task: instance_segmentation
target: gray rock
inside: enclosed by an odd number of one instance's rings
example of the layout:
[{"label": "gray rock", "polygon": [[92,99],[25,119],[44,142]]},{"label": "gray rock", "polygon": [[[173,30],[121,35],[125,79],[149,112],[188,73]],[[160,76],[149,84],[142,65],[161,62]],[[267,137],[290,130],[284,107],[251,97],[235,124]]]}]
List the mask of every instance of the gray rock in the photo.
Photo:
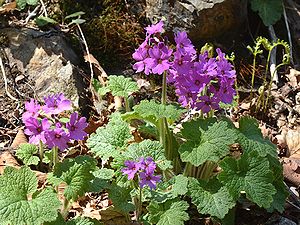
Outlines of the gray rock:
[{"label": "gray rock", "polygon": [[192,40],[198,41],[204,38],[212,38],[217,36],[226,32],[238,30],[240,25],[242,24],[246,17],[247,13],[247,1],[243,0],[145,0],[145,2],[141,0],[136,0],[140,3],[139,5],[145,5],[146,16],[152,23],[157,21],[164,17],[166,20],[166,30],[172,32],[180,30],[187,30]]},{"label": "gray rock", "polygon": [[4,49],[7,56],[10,67],[17,66],[17,69],[22,73],[28,76],[28,79],[33,81],[35,93],[41,98],[52,93],[62,92],[78,106],[80,96],[84,88],[80,71],[76,65],[80,64],[77,56],[70,46],[67,43],[63,35],[56,32],[43,32],[30,29],[24,29],[6,28],[4,29],[0,29],[0,34],[8,36],[8,44]]}]

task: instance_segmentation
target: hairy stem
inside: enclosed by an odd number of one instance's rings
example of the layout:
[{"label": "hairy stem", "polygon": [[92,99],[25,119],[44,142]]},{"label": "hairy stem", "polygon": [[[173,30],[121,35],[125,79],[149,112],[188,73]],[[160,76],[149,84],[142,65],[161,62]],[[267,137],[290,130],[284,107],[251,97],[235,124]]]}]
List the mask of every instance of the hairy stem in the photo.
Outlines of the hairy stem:
[{"label": "hairy stem", "polygon": [[55,148],[54,146],[52,150],[53,152],[53,160],[52,158],[53,162],[52,160],[53,169],[54,171],[54,169],[57,164],[59,160],[58,159],[58,149],[55,145]]},{"label": "hairy stem", "polygon": [[253,59],[253,63],[252,68],[253,66],[252,71],[251,86],[250,95],[250,99],[252,99],[254,84],[255,73],[256,63],[256,54],[255,54]]},{"label": "hairy stem", "polygon": [[66,219],[69,213],[70,202],[68,201],[66,197],[64,198],[63,207],[61,213],[63,218]]},{"label": "hairy stem", "polygon": [[130,112],[131,110],[129,104],[128,97],[124,97],[125,108],[126,112]]},{"label": "hairy stem", "polygon": [[44,155],[44,150],[42,141],[40,139],[39,144],[39,154],[40,162],[42,163]]}]

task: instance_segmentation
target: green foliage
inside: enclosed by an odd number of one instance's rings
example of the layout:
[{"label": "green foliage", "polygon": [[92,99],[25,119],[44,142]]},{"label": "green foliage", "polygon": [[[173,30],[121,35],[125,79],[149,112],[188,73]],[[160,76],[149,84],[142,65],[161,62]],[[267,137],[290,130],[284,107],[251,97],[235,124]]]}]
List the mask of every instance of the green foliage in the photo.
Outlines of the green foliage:
[{"label": "green foliage", "polygon": [[78,12],[73,13],[65,17],[65,19],[71,19],[69,18],[79,17],[85,14],[86,13],[82,11],[78,11]]},{"label": "green foliage", "polygon": [[44,156],[42,161],[44,162],[42,163],[50,164],[48,163],[53,162],[53,149],[49,150],[48,150],[44,152]]},{"label": "green foliage", "polygon": [[176,197],[180,195],[185,195],[188,191],[188,178],[182,175],[178,175],[173,178],[174,180],[174,185],[173,183],[171,191],[174,197]]},{"label": "green foliage", "polygon": [[58,24],[58,22],[53,19],[52,19],[48,17],[42,16],[40,16],[35,19],[35,23],[40,27],[47,26],[45,25],[52,24]]},{"label": "green foliage", "polygon": [[30,224],[31,225],[39,225],[47,221],[54,221],[57,216],[57,211],[60,206],[60,202],[57,197],[52,188],[47,188],[41,191],[37,191],[37,186],[38,182],[35,174],[29,168],[24,166],[19,169],[11,167],[5,168],[4,175],[0,176],[0,221],[11,224],[18,225]]},{"label": "green foliage", "polygon": [[96,160],[88,156],[77,156],[79,157],[65,159],[62,163],[58,163],[54,169],[53,173],[49,174],[48,178],[49,182],[54,184],[56,186],[63,182],[67,184],[67,185],[64,191],[64,195],[67,200],[73,199],[75,202],[79,196],[83,196],[85,192],[89,190],[90,183],[94,178],[92,172],[96,170],[96,164],[97,164]]},{"label": "green foliage", "polygon": [[100,82],[101,81],[97,81],[99,80],[93,78],[92,83],[93,86],[96,92],[101,96],[103,96],[109,92],[111,90],[106,86],[102,86]]},{"label": "green foliage", "polygon": [[112,201],[115,207],[120,210],[127,213],[134,210],[135,209],[134,205],[130,202],[128,201],[131,201],[131,197],[130,192],[132,190],[115,184],[113,184],[109,187],[108,194],[109,192],[109,197]]},{"label": "green foliage", "polygon": [[254,202],[259,206],[266,208],[270,207],[273,200],[273,196],[277,191],[272,183],[274,179],[269,163],[267,158],[259,156],[257,152],[252,152],[243,154],[239,160],[227,157],[219,164],[223,171],[218,175],[218,179],[228,188],[230,192],[236,200],[240,196],[240,192],[243,191],[246,193],[247,198]]},{"label": "green foliage", "polygon": [[243,150],[246,152],[256,151],[259,155],[263,157],[269,154],[270,155],[274,157],[278,157],[277,156],[276,146],[273,144],[267,139],[263,138],[261,131],[258,126],[258,122],[253,118],[249,117],[242,117],[239,121],[239,126],[238,130],[240,131],[238,138],[238,141],[241,145]]},{"label": "green foliage", "polygon": [[111,91],[113,96],[116,96],[127,97],[132,93],[138,91],[138,86],[136,82],[132,81],[132,79],[130,78],[125,78],[124,76],[118,75],[120,76],[115,75],[111,75],[109,76],[108,87]]},{"label": "green foliage", "polygon": [[114,174],[114,170],[109,169],[105,168],[101,168],[103,169],[99,169],[93,172],[93,174],[95,178],[91,181],[89,189],[90,192],[99,192],[103,189],[105,189],[109,187],[109,183],[112,178],[113,178]]},{"label": "green foliage", "polygon": [[140,104],[133,107],[134,111],[134,112],[127,113],[121,117],[126,120],[138,119],[142,119],[151,123],[158,127],[159,120],[163,118],[166,118],[169,124],[171,124],[180,118],[180,117],[186,110],[179,107],[180,106],[174,105],[168,105],[160,104],[156,102],[153,100],[147,101],[149,100],[144,100],[140,102]]},{"label": "green foliage", "polygon": [[27,165],[38,165],[39,161],[40,161],[39,157],[38,157],[33,154],[37,154],[38,150],[37,146],[32,144],[26,143],[25,144],[21,144],[19,148],[16,152],[16,156],[20,159],[21,159],[24,164]]},{"label": "green foliage", "polygon": [[160,204],[155,202],[151,202],[147,208],[149,212],[149,220],[152,224],[163,225],[184,225],[184,221],[188,221],[189,217],[187,212],[185,212],[189,206],[187,202],[183,201],[177,201],[171,200],[167,202],[162,204]]},{"label": "green foliage", "polygon": [[22,10],[27,6],[25,5],[30,5],[34,6],[38,4],[39,0],[16,0],[17,6],[20,10]]},{"label": "green foliage", "polygon": [[77,217],[77,218],[70,220],[66,222],[66,225],[100,225],[103,224],[98,221],[91,219],[92,218]]},{"label": "green foliage", "polygon": [[106,160],[112,157],[117,157],[121,152],[128,144],[128,142],[132,137],[128,124],[121,119],[119,114],[113,114],[117,118],[111,120],[105,127],[99,127],[96,131],[96,133],[91,135],[87,141],[87,145],[96,156],[102,158],[102,160]]},{"label": "green foliage", "polygon": [[282,0],[251,0],[251,6],[252,10],[258,12],[258,13],[262,20],[266,27],[267,26],[273,25],[281,18],[282,12],[283,14]]},{"label": "green foliage", "polygon": [[59,214],[56,220],[51,222],[47,222],[43,224],[46,225],[101,225],[103,224],[94,219],[84,217],[80,217],[72,218],[70,221],[69,219],[66,223],[62,216],[63,215]]},{"label": "green foliage", "polygon": [[210,215],[218,218],[223,219],[226,214],[227,214],[229,210],[235,206],[235,202],[233,198],[227,188],[221,185],[217,179],[213,179],[208,182],[203,181],[199,180],[199,181],[194,178],[190,178],[188,187],[189,191],[190,197],[191,195],[192,203],[196,205],[199,212],[203,214],[210,214]]},{"label": "green foliage", "polygon": [[198,130],[197,127],[197,123],[194,121],[192,126],[188,126],[194,129],[189,132],[187,131],[183,131],[183,135],[188,141],[180,146],[178,151],[183,162],[190,162],[193,166],[198,166],[209,160],[209,161],[218,162],[222,157],[226,156],[229,152],[229,146],[235,142],[236,138],[236,132],[227,125],[229,124],[225,121],[221,121],[214,123],[210,126],[208,126],[211,122],[211,120],[198,120]]}]

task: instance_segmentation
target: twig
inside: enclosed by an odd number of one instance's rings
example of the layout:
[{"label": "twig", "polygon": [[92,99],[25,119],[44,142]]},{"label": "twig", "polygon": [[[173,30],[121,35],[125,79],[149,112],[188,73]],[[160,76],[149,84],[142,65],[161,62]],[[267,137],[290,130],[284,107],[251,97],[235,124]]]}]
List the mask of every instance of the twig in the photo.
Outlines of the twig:
[{"label": "twig", "polygon": [[296,204],[299,209],[300,205],[300,201],[299,199],[295,194],[295,193],[291,191],[287,184],[284,182],[284,184],[286,188],[286,190],[289,192],[291,199],[296,203],[292,205],[295,205]]},{"label": "twig", "polygon": [[293,46],[290,30],[288,20],[285,8],[284,2],[282,2],[283,7],[283,11],[284,19],[288,35],[289,44],[290,46],[290,60],[293,65],[294,65],[293,56]]},{"label": "twig", "polygon": [[[276,69],[276,53],[277,47],[274,47],[271,53],[270,58],[270,72],[271,76],[274,73],[272,82],[276,82],[274,83],[278,84],[278,75]],[[268,28],[271,39],[273,43],[277,41],[278,38],[277,37],[275,33],[274,28],[271,24]]]},{"label": "twig", "polygon": [[31,18],[32,18],[37,15],[37,11],[39,10],[40,6],[39,4],[37,7],[36,5],[36,7],[31,13],[29,10],[29,13],[25,20],[25,24],[27,24]]},{"label": "twig", "polygon": [[5,89],[7,96],[11,98],[12,100],[17,101],[19,100],[17,99],[11,95],[9,91],[8,90],[8,84],[5,72],[4,66],[2,60],[1,56],[0,59],[0,64],[2,76],[4,80],[5,88]]},{"label": "twig", "polygon": [[77,24],[78,29],[80,33],[80,35],[82,38],[86,51],[89,63],[91,73],[90,88],[92,85],[92,81],[94,77],[94,74],[92,65],[90,55],[89,50],[85,37],[79,24]]},{"label": "twig", "polygon": [[44,3],[43,0],[40,0],[40,2],[42,6],[42,7],[45,17],[48,17],[48,14]]}]

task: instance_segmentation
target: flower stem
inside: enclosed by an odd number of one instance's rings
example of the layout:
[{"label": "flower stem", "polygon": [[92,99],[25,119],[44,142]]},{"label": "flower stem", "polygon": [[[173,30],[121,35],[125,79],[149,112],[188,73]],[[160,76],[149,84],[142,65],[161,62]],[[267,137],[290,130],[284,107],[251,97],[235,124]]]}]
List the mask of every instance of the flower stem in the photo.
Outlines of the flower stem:
[{"label": "flower stem", "polygon": [[163,74],[162,87],[162,92],[161,103],[165,105],[166,104],[167,96],[167,82],[166,78],[167,76],[166,70]]},{"label": "flower stem", "polygon": [[252,73],[251,84],[250,99],[252,99],[254,84],[255,73],[256,61],[256,54],[254,54],[252,69]]},{"label": "flower stem", "polygon": [[40,162],[42,163],[44,155],[44,150],[42,141],[40,139],[39,144],[39,154]]},{"label": "flower stem", "polygon": [[66,197],[64,198],[63,207],[61,213],[64,219],[66,219],[68,215],[69,211],[69,204],[70,206],[69,202],[70,203],[67,199]]},{"label": "flower stem", "polygon": [[140,222],[140,217],[142,213],[142,188],[139,188],[139,198],[137,210],[137,221]]},{"label": "flower stem", "polygon": [[125,108],[126,112],[130,112],[131,110],[129,104],[128,97],[124,97]]},{"label": "flower stem", "polygon": [[53,152],[53,160],[52,158],[53,162],[53,171],[58,162],[58,149],[55,145],[55,148],[54,146],[52,150]]}]

